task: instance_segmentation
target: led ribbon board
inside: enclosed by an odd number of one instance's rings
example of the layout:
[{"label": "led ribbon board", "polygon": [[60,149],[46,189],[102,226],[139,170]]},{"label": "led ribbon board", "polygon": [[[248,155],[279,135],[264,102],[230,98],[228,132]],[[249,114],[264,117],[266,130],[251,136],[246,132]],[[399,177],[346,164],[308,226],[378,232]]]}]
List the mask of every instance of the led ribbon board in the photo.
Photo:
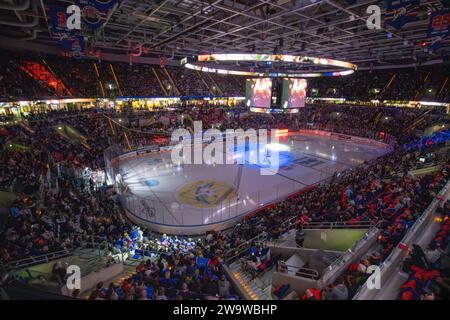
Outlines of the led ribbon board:
[{"label": "led ribbon board", "polygon": [[[200,55],[189,58],[183,58],[180,64],[189,69],[205,72],[209,72],[221,74],[246,76],[257,77],[268,77],[307,78],[327,76],[329,77],[344,76],[352,74],[357,69],[357,65],[348,62],[337,60],[317,57],[271,54],[212,54],[208,55]],[[339,67],[345,69],[341,71],[329,72],[296,73],[288,72],[264,72],[244,71],[207,67],[203,65],[208,62],[232,62],[280,62],[317,65],[324,66]]]}]

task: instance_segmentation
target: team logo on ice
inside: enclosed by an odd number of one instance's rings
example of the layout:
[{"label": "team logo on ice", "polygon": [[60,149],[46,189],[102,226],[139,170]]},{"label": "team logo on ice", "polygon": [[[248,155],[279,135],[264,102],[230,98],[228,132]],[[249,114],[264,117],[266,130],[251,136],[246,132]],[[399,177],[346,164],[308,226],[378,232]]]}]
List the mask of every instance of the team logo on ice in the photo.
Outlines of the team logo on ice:
[{"label": "team logo on ice", "polygon": [[225,201],[230,201],[236,198],[236,189],[227,183],[213,180],[201,180],[189,183],[181,187],[177,194],[179,201],[185,204],[200,208],[209,208],[214,207]]}]

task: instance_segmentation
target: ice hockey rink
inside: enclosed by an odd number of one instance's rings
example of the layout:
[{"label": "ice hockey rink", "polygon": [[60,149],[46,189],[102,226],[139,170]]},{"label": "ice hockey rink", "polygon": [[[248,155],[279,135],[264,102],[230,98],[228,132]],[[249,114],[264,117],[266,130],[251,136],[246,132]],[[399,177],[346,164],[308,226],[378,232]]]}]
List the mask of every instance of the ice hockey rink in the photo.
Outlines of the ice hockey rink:
[{"label": "ice hockey rink", "polygon": [[129,217],[135,222],[159,232],[175,234],[199,234],[211,229],[219,230],[231,227],[246,214],[307,188],[324,181],[337,173],[355,167],[389,152],[388,145],[372,140],[322,132],[305,130],[297,133],[291,133],[279,139],[279,171],[273,175],[262,175],[260,166],[246,163],[242,165],[236,164],[184,164],[180,165],[173,163],[170,152],[155,152],[127,157],[120,161],[119,170],[121,176],[120,199]]}]

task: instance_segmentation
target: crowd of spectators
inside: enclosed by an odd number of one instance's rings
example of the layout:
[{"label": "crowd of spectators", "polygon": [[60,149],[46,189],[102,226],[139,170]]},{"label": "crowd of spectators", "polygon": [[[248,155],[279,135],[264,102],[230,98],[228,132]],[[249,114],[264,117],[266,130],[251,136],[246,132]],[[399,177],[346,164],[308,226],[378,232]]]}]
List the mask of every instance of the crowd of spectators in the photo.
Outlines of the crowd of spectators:
[{"label": "crowd of spectators", "polygon": [[[92,135],[102,130],[104,124],[90,115],[80,115],[73,117],[64,115],[64,125],[73,125],[84,134],[90,134],[86,141],[91,144],[88,148],[81,144],[68,141],[59,134],[61,119],[57,117],[30,121],[31,128],[18,125],[8,127],[9,134],[8,141],[2,140],[1,185],[3,189],[22,195],[11,204],[11,215],[7,225],[2,244],[2,260],[7,261],[57,250],[78,244],[80,235],[94,233],[107,236],[114,234],[114,228],[119,227],[118,214],[111,214],[118,211],[114,201],[106,201],[103,194],[92,192],[91,181],[84,181],[80,174],[86,166],[94,170],[103,166],[102,150],[104,146],[105,137]],[[53,181],[48,180],[48,176],[58,177]],[[58,191],[54,193],[56,183]]]},{"label": "crowd of spectators", "polygon": [[[163,92],[160,87],[152,69],[157,66],[146,65],[119,63],[114,63],[114,69],[121,89],[124,95],[129,96],[162,96]],[[109,80],[113,82],[113,79]]]},{"label": "crowd of spectators", "polygon": [[[104,61],[87,59],[79,60],[53,56],[20,55],[4,52],[2,59],[2,66],[0,74],[0,100],[50,98],[58,96],[57,92],[52,92],[47,85],[29,77],[19,68],[27,61],[33,61],[44,65],[60,79],[75,97],[146,96],[183,95],[188,96],[245,96],[245,77],[199,73],[170,63],[165,66],[134,63]],[[312,97],[346,98],[350,100],[416,100],[448,101],[450,93],[446,79],[449,73],[447,66],[442,67],[424,67],[417,69],[412,68],[392,70],[375,70],[359,71],[347,77],[314,78],[309,80],[307,96]]]},{"label": "crowd of spectators", "polygon": [[345,98],[351,100],[361,100],[365,101],[376,100],[407,100],[420,101],[424,100],[443,101],[448,101],[449,94],[448,85],[446,82],[449,72],[448,67],[437,67],[411,68],[391,70],[370,70],[360,71],[346,77],[311,79],[308,84],[308,96],[312,97],[316,96],[323,97]]},{"label": "crowd of spectators", "polygon": [[36,100],[42,97],[48,96],[51,91],[43,84],[33,79],[20,69],[24,61],[16,55],[6,55],[2,54],[1,56],[0,81],[0,100],[10,100],[12,101],[21,98],[33,99]]},{"label": "crowd of spectators", "polygon": [[137,265],[135,272],[120,283],[111,283],[106,289],[101,282],[91,293],[88,299],[115,300],[176,300],[199,299],[217,300],[222,299],[236,299],[237,297],[234,293],[230,283],[223,272],[219,259],[215,251],[216,238],[212,235],[195,240],[189,239],[181,239],[164,235],[149,241],[138,229],[134,229],[130,235],[127,234],[116,242],[115,247],[130,252],[131,248],[135,258],[142,255],[148,258]]},{"label": "crowd of spectators", "polygon": [[449,217],[450,207],[450,203],[448,200],[441,209],[439,207],[436,213],[440,218],[440,227],[426,249],[424,250],[421,246],[415,244],[412,248],[407,248],[408,252],[408,256],[403,263],[403,270],[407,276],[407,280],[402,284],[399,296],[400,300],[446,300],[450,299],[449,249],[450,237],[450,222]]},{"label": "crowd of spectators", "polygon": [[[439,191],[444,187],[449,178],[448,168],[435,175],[430,175],[415,179],[407,178],[397,181],[383,193],[383,197],[378,199],[369,205],[369,210],[376,210],[372,213],[378,212],[378,216],[379,227],[382,231],[377,241],[377,246],[358,261],[352,263],[344,275],[334,283],[323,290],[322,299],[335,299],[342,300],[351,299],[365,282],[372,272],[369,267],[375,265],[381,264],[398,245],[406,233],[412,226],[426,208],[436,196]],[[328,296],[329,292],[335,290],[335,286],[339,286],[341,292],[345,290],[346,296],[342,295],[338,298],[333,298]]]}]

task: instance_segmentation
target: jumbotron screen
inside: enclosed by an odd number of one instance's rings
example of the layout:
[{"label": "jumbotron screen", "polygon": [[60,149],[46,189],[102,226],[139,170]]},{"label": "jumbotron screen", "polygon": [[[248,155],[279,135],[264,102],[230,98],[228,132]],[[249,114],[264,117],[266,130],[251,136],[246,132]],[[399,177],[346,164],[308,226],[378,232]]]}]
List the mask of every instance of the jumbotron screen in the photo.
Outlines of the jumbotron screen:
[{"label": "jumbotron screen", "polygon": [[289,79],[285,78],[283,80],[281,100],[281,108],[288,108],[286,109],[295,108],[304,108],[305,106],[306,97],[307,81],[304,79]]},{"label": "jumbotron screen", "polygon": [[282,112],[287,109],[297,109],[305,107],[307,83],[306,79],[276,78],[255,78],[246,80],[246,105],[254,111],[263,111],[263,109],[272,109],[272,112],[278,111]]},{"label": "jumbotron screen", "polygon": [[272,79],[268,78],[257,78],[253,79],[246,79],[246,102],[248,106],[262,108],[271,108],[272,86]]}]

